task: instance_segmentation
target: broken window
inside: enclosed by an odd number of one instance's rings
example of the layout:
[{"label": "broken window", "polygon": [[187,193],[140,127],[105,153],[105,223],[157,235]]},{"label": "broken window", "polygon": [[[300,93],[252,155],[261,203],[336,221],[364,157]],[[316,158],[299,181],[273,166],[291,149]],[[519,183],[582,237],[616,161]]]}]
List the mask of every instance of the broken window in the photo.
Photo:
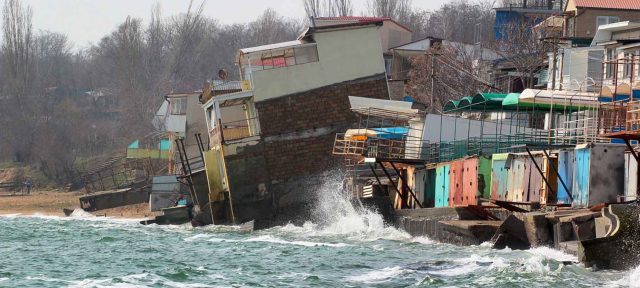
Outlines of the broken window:
[{"label": "broken window", "polygon": [[256,71],[280,68],[314,62],[318,62],[318,57],[317,46],[306,44],[309,46],[302,46],[285,48],[265,51],[257,53],[248,57],[251,59],[249,61],[252,71]]}]

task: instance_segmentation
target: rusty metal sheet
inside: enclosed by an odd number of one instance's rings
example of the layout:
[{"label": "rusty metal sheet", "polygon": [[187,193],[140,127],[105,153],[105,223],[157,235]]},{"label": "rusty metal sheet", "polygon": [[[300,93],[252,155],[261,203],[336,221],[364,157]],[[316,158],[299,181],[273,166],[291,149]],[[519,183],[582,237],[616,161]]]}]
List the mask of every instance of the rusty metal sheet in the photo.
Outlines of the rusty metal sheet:
[{"label": "rusty metal sheet", "polygon": [[450,189],[449,193],[450,203],[449,201],[450,207],[463,206],[464,204],[464,189],[463,191],[464,183],[463,179],[464,171],[464,160],[460,160],[452,161],[450,164]]},{"label": "rusty metal sheet", "polygon": [[478,176],[479,160],[476,156],[472,158],[469,158],[464,161],[464,165],[463,169],[464,171],[463,175],[463,179],[464,185],[463,190],[463,205],[467,206],[470,205],[477,205],[478,189]]},{"label": "rusty metal sheet", "polygon": [[501,153],[499,154],[493,154],[491,162],[491,175],[490,196],[492,200],[497,200],[506,201],[507,188],[508,184],[508,170],[506,167],[506,162],[509,154],[505,153]]}]

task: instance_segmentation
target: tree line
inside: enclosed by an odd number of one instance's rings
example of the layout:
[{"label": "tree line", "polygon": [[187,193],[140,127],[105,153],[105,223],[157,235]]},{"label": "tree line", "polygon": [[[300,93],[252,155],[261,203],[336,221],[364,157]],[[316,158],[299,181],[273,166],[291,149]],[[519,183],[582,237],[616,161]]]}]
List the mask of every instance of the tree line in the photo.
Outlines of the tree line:
[{"label": "tree line", "polygon": [[[300,34],[309,22],[303,15],[298,19],[285,18],[269,8],[254,21],[247,23],[223,24],[204,13],[204,2],[192,2],[186,12],[178,15],[164,16],[160,5],[155,5],[150,12],[150,21],[144,24],[140,18],[128,17],[100,41],[84,49],[77,49],[64,33],[33,29],[32,8],[18,0],[6,0],[2,8],[2,38],[0,44],[0,162],[12,161],[29,164],[37,168],[48,177],[62,184],[73,177],[78,160],[123,149],[129,143],[153,131],[151,119],[167,94],[173,92],[188,92],[197,90],[221,68],[235,72],[234,57],[239,48],[293,40]],[[474,35],[466,27],[477,27],[489,31],[494,23],[491,12],[492,2],[485,0],[455,0],[434,11],[414,9],[410,0],[369,0],[366,11],[360,11],[360,15],[391,17],[414,30],[414,38],[432,36],[472,43]],[[307,16],[357,15],[350,0],[303,0]]]}]

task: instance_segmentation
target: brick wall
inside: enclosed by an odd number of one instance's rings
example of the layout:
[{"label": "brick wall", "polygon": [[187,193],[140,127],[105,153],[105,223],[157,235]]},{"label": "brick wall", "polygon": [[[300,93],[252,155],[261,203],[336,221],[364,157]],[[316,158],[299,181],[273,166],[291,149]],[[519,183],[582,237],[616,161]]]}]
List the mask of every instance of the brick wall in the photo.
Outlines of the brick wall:
[{"label": "brick wall", "polygon": [[261,134],[264,141],[264,155],[271,180],[285,180],[291,177],[302,176],[322,172],[341,163],[338,158],[332,155],[333,144],[336,132],[344,132],[347,127],[353,127],[357,122],[357,117],[350,109],[348,96],[356,96],[383,99],[389,99],[386,79],[382,75],[376,77],[332,85],[305,92],[267,100],[256,103],[261,127]]},{"label": "brick wall", "polygon": [[[618,16],[620,21],[636,21],[640,20],[640,11],[630,10],[601,9],[589,9],[579,8],[577,19],[575,25],[575,37],[593,37],[597,31],[596,22],[597,16]],[[571,31],[566,31],[570,33],[567,35],[571,35]]]},{"label": "brick wall", "polygon": [[261,129],[261,135],[265,137],[323,127],[329,127],[345,123],[352,123],[356,121],[356,117],[350,110],[348,96],[355,96],[382,99],[389,99],[386,79],[381,75],[373,78],[351,81],[319,88],[304,92],[262,101],[255,103],[259,117]]}]

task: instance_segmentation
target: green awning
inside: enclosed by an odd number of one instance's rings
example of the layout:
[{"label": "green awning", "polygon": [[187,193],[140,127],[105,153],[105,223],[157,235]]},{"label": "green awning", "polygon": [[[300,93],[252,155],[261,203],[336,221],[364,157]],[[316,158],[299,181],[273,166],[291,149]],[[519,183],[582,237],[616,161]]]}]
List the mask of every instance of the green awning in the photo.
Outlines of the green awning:
[{"label": "green awning", "polygon": [[475,95],[474,95],[472,100],[472,104],[478,104],[488,102],[494,103],[498,103],[501,105],[504,98],[506,98],[508,94],[496,93],[479,93]]},{"label": "green awning", "polygon": [[468,106],[471,105],[473,98],[472,96],[467,96],[465,97],[464,97],[459,101],[458,108],[463,108]]},{"label": "green awning", "polygon": [[519,103],[519,96],[522,94],[518,93],[509,93],[503,100],[502,102],[502,106],[517,106]]},{"label": "green awning", "polygon": [[459,105],[460,101],[456,100],[450,100],[446,102],[443,108],[443,111],[446,112],[457,109]]}]

